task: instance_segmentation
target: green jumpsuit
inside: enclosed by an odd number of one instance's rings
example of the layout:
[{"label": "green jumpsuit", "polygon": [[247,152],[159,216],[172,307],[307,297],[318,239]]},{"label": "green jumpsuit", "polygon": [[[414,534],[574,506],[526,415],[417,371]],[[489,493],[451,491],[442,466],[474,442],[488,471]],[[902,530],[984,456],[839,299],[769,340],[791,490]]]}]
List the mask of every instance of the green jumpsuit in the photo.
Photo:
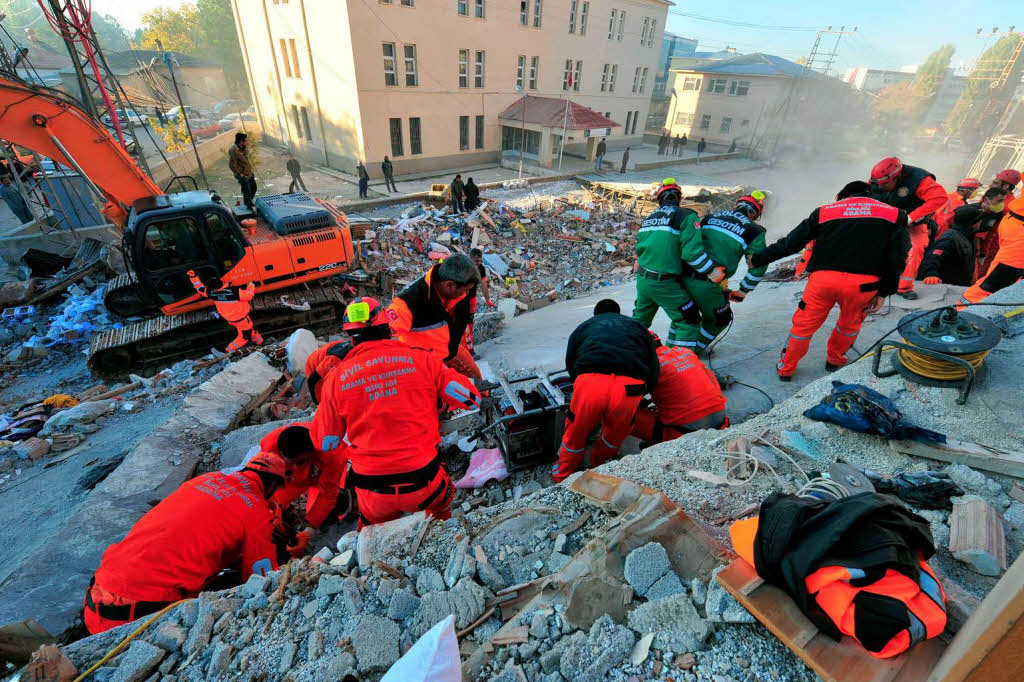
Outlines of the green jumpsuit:
[{"label": "green jumpsuit", "polygon": [[[704,251],[718,264],[724,267],[727,279],[733,276],[743,258],[766,248],[765,229],[739,211],[721,211],[707,216],[699,222]],[[682,281],[683,287],[699,308],[702,320],[685,323],[679,337],[684,345],[699,351],[706,349],[719,333],[727,327],[732,318],[732,314],[727,296],[721,284],[712,283],[703,276],[685,276]],[[767,270],[767,265],[749,269],[739,286],[739,290],[750,294]]]},{"label": "green jumpsuit", "polygon": [[649,328],[659,308],[664,309],[671,322],[667,345],[685,345],[683,333],[687,328],[687,321],[700,325],[700,312],[681,281],[683,272],[707,274],[717,265],[705,252],[697,224],[698,216],[695,212],[667,202],[645,218],[638,232],[637,251],[638,257],[637,294],[633,318]]}]

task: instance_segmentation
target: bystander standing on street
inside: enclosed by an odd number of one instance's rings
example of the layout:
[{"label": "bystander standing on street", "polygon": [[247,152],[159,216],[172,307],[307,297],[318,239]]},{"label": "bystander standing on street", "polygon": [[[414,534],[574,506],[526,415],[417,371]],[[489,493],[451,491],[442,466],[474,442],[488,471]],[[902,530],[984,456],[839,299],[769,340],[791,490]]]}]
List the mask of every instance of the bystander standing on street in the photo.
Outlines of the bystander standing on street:
[{"label": "bystander standing on street", "polygon": [[461,213],[465,212],[465,207],[463,203],[463,197],[465,190],[465,186],[461,178],[461,174],[457,174],[454,178],[449,187],[451,195],[451,204],[453,212],[457,213]]},{"label": "bystander standing on street", "polygon": [[598,144],[596,149],[595,166],[595,171],[600,171],[606,151],[606,145],[605,138],[602,138]]},{"label": "bystander standing on street", "polygon": [[358,161],[356,168],[359,186],[359,198],[368,198],[367,190],[368,191],[369,176],[363,161]]},{"label": "bystander standing on street", "polygon": [[235,136],[235,142],[229,150],[229,168],[239,183],[242,194],[244,205],[251,209],[253,208],[253,199],[257,191],[253,168],[249,158],[247,137],[245,133],[237,132]]},{"label": "bystander standing on street", "polygon": [[702,137],[698,143],[697,148],[697,163],[700,163],[701,157],[707,146],[706,140]]},{"label": "bystander standing on street", "polygon": [[385,156],[381,167],[385,180],[388,193],[389,192],[398,192],[397,187],[395,184],[393,174],[393,166],[388,156]]},{"label": "bystander standing on street", "polygon": [[479,187],[475,184],[472,177],[468,178],[464,187],[464,207],[467,212],[473,211],[480,205],[480,201],[479,197],[480,193]]},{"label": "bystander standing on street", "polygon": [[286,168],[292,178],[289,186],[288,193],[293,193],[298,185],[304,191],[308,191],[301,176],[301,167],[299,162],[292,154],[286,163]]},{"label": "bystander standing on street", "polygon": [[629,158],[630,150],[629,146],[624,151],[623,155],[620,168],[620,174],[625,174]]}]

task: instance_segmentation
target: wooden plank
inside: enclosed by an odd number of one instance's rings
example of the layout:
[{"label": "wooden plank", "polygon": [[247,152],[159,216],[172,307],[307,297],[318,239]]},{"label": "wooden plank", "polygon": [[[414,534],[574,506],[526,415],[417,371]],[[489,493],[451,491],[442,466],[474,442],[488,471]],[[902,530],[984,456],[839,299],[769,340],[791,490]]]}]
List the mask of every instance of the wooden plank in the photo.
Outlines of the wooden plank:
[{"label": "wooden plank", "polygon": [[1004,449],[991,446],[986,446],[971,442],[949,439],[947,443],[925,443],[914,441],[889,441],[890,447],[897,452],[952,463],[961,463],[971,467],[1024,479],[1024,452]]},{"label": "wooden plank", "polygon": [[955,504],[950,519],[950,533],[949,550],[957,559],[966,563],[975,571],[984,575],[999,576],[1006,568],[1006,545],[1002,519],[990,504],[980,498],[968,502]]},{"label": "wooden plank", "polygon": [[[965,679],[982,680],[975,674],[989,669],[991,665],[1000,664],[1006,667],[988,680],[1020,680],[1022,675],[1013,675],[1012,670],[1020,671],[1024,657],[1020,657],[1020,651],[1024,649],[1024,629],[1021,625],[1024,614],[1024,554],[1022,554],[993,588],[957,635],[953,639],[927,679],[934,682],[958,682]],[[1009,647],[1003,642],[1009,642]]]}]

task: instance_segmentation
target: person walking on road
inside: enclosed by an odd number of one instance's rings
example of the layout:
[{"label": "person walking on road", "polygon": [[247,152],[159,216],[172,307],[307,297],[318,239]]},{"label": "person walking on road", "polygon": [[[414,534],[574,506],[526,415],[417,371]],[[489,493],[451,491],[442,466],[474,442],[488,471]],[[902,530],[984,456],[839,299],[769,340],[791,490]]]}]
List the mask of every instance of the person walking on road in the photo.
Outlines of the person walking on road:
[{"label": "person walking on road", "polygon": [[359,188],[359,198],[368,198],[367,190],[368,192],[369,175],[363,162],[359,161],[356,166],[356,170],[358,178]]},{"label": "person walking on road", "polygon": [[296,186],[300,187],[304,192],[308,191],[301,176],[301,167],[299,162],[292,154],[286,163],[286,168],[291,177],[288,193],[294,193]]},{"label": "person walking on road", "polygon": [[465,186],[461,178],[461,174],[457,174],[450,184],[451,203],[452,209],[454,213],[460,214],[465,212],[465,207],[463,201],[463,197],[465,190]]},{"label": "person walking on road", "polygon": [[664,155],[670,139],[669,135],[666,131],[659,139],[657,155]]},{"label": "person walking on road", "polygon": [[702,155],[706,148],[707,144],[703,136],[698,143],[697,148],[697,163],[699,164],[701,160]]},{"label": "person walking on road", "polygon": [[605,138],[602,138],[600,142],[598,143],[596,151],[595,166],[595,171],[600,171],[603,163],[603,159],[606,153],[606,145]]},{"label": "person walking on road", "polygon": [[32,222],[33,218],[24,199],[16,187],[12,183],[12,176],[8,174],[2,174],[0,178],[0,196],[8,206],[12,212],[22,224]]},{"label": "person walking on road", "polygon": [[679,155],[684,155],[686,146],[688,142],[688,138],[685,133],[681,136],[680,145],[680,150]]},{"label": "person walking on road", "polygon": [[229,150],[229,168],[239,183],[242,194],[244,206],[253,209],[253,199],[257,191],[253,167],[248,155],[247,140],[247,134],[238,131],[235,135],[235,142]]},{"label": "person walking on road", "polygon": [[620,169],[620,174],[624,174],[626,171],[630,153],[630,149],[631,148],[627,147],[624,152],[621,162]]},{"label": "person walking on road", "polygon": [[393,165],[388,156],[385,156],[381,167],[385,180],[388,192],[398,192],[397,187],[395,184],[393,174]]}]

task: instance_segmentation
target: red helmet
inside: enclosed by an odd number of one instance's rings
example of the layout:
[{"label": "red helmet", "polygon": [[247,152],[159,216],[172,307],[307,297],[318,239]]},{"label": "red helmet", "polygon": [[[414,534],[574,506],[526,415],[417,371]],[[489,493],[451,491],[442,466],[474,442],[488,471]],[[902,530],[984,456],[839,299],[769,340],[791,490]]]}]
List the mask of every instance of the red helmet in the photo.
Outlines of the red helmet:
[{"label": "red helmet", "polygon": [[390,324],[388,310],[382,307],[378,301],[371,297],[361,297],[354,300],[346,309],[344,318],[343,331],[356,331],[373,326]]},{"label": "red helmet", "polygon": [[273,475],[285,480],[286,474],[286,465],[284,459],[278,454],[261,450],[251,459],[244,466],[243,471],[254,471]]},{"label": "red helmet", "polygon": [[871,171],[870,179],[873,184],[880,185],[886,184],[898,178],[902,172],[904,167],[901,161],[895,157],[887,157],[876,164]]},{"label": "red helmet", "polygon": [[752,208],[755,214],[750,219],[755,220],[761,216],[764,206],[764,202],[750,195],[746,195],[739,198],[736,203],[736,208],[742,208],[747,207]]},{"label": "red helmet", "polygon": [[675,192],[680,200],[682,196],[681,188],[676,183],[675,178],[665,178],[656,192],[656,200],[658,201],[659,205],[665,203],[664,202],[671,193]]},{"label": "red helmet", "polygon": [[975,178],[965,178],[957,184],[957,189],[978,189],[982,186],[979,180]]},{"label": "red helmet", "polygon": [[996,179],[1009,184],[1012,187],[1016,186],[1021,180],[1021,172],[1013,169],[1008,169],[1000,172],[996,175]]}]

